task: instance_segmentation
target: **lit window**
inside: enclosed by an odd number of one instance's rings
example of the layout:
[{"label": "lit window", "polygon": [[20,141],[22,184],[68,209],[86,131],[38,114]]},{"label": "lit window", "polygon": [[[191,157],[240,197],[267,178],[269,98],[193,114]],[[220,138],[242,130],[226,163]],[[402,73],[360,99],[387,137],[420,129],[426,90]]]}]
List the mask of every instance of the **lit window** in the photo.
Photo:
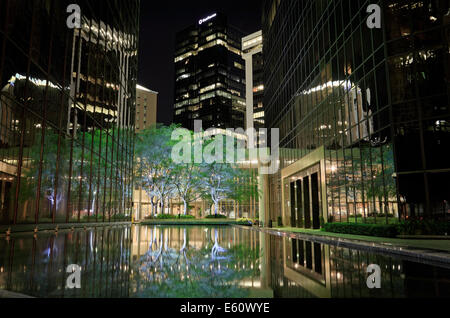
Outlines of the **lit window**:
[{"label": "lit window", "polygon": [[264,85],[260,85],[256,87],[254,87],[253,92],[255,93],[260,92],[264,90]]}]

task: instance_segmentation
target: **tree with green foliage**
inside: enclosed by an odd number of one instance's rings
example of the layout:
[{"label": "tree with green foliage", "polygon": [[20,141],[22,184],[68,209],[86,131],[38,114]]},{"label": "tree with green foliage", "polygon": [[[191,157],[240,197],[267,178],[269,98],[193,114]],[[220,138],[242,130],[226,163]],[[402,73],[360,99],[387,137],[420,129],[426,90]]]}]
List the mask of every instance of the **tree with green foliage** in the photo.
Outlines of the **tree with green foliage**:
[{"label": "tree with green foliage", "polygon": [[144,130],[136,135],[135,152],[135,160],[136,176],[135,180],[139,183],[146,192],[150,198],[158,197],[160,204],[162,213],[164,214],[165,202],[174,195],[175,191],[174,183],[176,168],[171,158],[172,150],[174,143],[171,138],[173,131],[179,127],[173,125],[168,127],[164,126],[154,126]]},{"label": "tree with green foliage", "polygon": [[[172,150],[172,159],[176,161],[174,164],[174,185],[177,197],[183,202],[183,215],[188,215],[189,204],[198,200],[204,196],[204,191],[202,187],[202,164],[196,162],[195,157],[202,154],[196,154],[196,151],[202,150],[201,145],[200,148],[196,147],[194,133],[190,131],[181,129],[171,138],[176,142],[176,146]],[[174,158],[184,158],[184,160],[177,160]]]},{"label": "tree with green foliage", "polygon": [[[36,198],[39,176],[41,176],[40,200],[45,200],[48,208],[46,212],[49,217],[53,217],[54,213],[60,208],[64,201],[66,194],[64,188],[65,182],[64,177],[61,173],[57,174],[57,171],[67,171],[69,164],[68,151],[69,145],[67,141],[64,137],[54,133],[52,129],[47,129],[43,136],[42,131],[38,131],[34,137],[34,142],[28,150],[28,166],[23,171],[24,176],[21,181],[20,201],[23,202]],[[58,154],[58,144],[60,144],[60,150]],[[42,160],[42,166],[39,164]],[[43,147],[40,146],[42,141]]]}]

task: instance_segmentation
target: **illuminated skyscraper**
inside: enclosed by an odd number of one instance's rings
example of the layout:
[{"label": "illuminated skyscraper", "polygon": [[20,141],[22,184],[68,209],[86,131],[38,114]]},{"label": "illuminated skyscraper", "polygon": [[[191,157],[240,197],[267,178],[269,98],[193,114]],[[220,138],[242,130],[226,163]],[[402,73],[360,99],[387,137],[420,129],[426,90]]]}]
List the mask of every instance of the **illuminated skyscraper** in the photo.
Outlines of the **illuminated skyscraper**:
[{"label": "illuminated skyscraper", "polygon": [[72,29],[67,23],[67,9],[71,1],[54,0],[50,1],[20,1],[0,0],[0,128],[1,224],[82,222],[88,220],[113,221],[131,213],[132,191],[132,169],[136,91],[139,1],[110,1],[106,6],[104,2],[84,0],[77,2],[81,11],[81,23]]},{"label": "illuminated skyscraper", "polygon": [[157,121],[157,112],[158,96],[158,92],[156,92],[139,85],[137,85],[137,89],[136,116],[136,120],[135,124],[137,133],[152,126],[156,125]]},{"label": "illuminated skyscraper", "polygon": [[228,24],[225,16],[221,14],[213,14],[200,20],[194,25],[178,33],[176,37],[175,80],[175,107],[174,122],[180,124],[184,127],[194,130],[194,120],[203,120],[203,129],[214,128],[244,128],[245,106],[244,62],[241,56],[241,45],[242,33]]},{"label": "illuminated skyscraper", "polygon": [[263,11],[265,110],[267,128],[279,128],[283,153],[281,174],[273,177],[271,185],[271,217],[274,221],[281,215],[285,225],[319,228],[325,222],[388,222],[416,217],[433,218],[448,218],[450,211],[450,162],[445,154],[450,147],[449,83],[450,79],[448,30],[450,23],[449,5],[447,1],[373,1],[380,6],[381,28],[369,28],[367,21],[371,14],[366,12],[370,3],[360,1],[266,0]]}]

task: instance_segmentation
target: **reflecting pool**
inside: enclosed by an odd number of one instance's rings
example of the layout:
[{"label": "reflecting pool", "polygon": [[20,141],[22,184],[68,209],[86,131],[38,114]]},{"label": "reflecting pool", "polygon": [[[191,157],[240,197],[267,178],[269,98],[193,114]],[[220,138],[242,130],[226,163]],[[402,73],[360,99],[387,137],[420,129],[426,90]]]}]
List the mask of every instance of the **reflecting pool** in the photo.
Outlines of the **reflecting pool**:
[{"label": "reflecting pool", "polygon": [[[40,233],[36,236],[28,235],[0,239],[0,289],[21,293],[32,296],[57,298],[66,297],[138,298],[147,297],[220,298],[271,297],[298,298],[348,298],[371,297],[397,298],[414,297],[450,297],[450,268],[427,265],[385,255],[269,235],[256,231],[234,227],[172,227],[150,226],[118,226],[107,228],[101,228],[50,233]],[[381,267],[381,289],[371,289],[367,288],[367,268],[372,263]],[[67,280],[71,274],[66,272],[67,267],[73,264],[81,266],[80,289],[67,289]]]}]

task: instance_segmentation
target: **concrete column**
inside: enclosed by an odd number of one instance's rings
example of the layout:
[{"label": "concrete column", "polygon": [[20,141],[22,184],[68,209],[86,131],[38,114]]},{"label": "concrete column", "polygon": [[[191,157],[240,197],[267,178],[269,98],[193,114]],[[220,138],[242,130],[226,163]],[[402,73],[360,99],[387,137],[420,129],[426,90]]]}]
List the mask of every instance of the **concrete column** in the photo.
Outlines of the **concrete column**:
[{"label": "concrete column", "polygon": [[[253,54],[247,54],[243,56],[245,63],[245,67],[246,89],[246,130],[254,128],[254,124],[253,119],[254,116],[253,111],[254,104],[253,91]],[[250,144],[250,138],[249,141]]]}]

